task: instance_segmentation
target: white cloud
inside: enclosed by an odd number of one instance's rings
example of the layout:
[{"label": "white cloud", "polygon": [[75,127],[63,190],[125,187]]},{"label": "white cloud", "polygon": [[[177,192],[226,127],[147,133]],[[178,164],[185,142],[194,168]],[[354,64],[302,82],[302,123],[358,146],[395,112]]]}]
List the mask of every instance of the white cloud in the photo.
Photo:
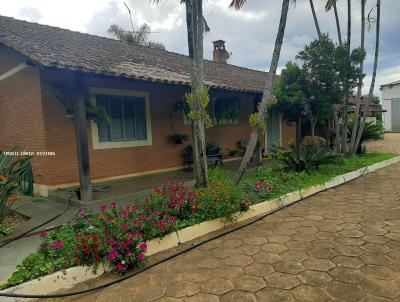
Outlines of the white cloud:
[{"label": "white cloud", "polygon": [[[232,52],[231,64],[264,70],[269,66],[280,16],[281,1],[247,1],[242,10],[238,11],[228,8],[230,0],[204,0],[204,14],[212,30],[204,37],[204,52],[206,58],[212,59],[212,41],[222,39],[227,41],[227,50]],[[130,29],[129,16],[122,0],[67,0],[3,0],[0,9],[0,14],[98,35],[107,36],[107,28],[114,23]],[[168,50],[187,54],[185,11],[184,5],[179,4],[180,0],[163,0],[158,4],[154,4],[147,0],[125,0],[130,6],[135,27],[146,21],[152,28],[151,39],[164,43]],[[400,41],[398,37],[400,0],[384,0],[382,6],[382,26],[380,59],[377,80],[400,78],[399,68],[395,66],[400,66]],[[279,65],[284,66],[287,61],[294,60],[295,56],[306,44],[317,37],[308,1],[297,1],[296,6],[290,6],[286,30]],[[314,1],[322,32],[330,32],[332,39],[337,40],[337,35],[333,12],[324,13],[324,1]],[[358,46],[360,37],[359,30],[359,1],[353,1],[352,19],[353,23],[352,46]],[[368,52],[365,67],[366,72],[370,73],[373,62],[373,53],[375,36],[373,28],[366,38],[366,45]],[[342,29],[342,37],[346,37],[346,1],[340,1],[338,6]],[[373,1],[368,1],[367,11],[374,5]]]}]

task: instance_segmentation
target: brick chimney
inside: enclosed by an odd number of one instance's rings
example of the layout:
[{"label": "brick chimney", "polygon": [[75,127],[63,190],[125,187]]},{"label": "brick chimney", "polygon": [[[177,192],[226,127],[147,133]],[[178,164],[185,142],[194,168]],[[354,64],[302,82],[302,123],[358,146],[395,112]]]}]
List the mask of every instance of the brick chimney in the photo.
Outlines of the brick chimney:
[{"label": "brick chimney", "polygon": [[214,46],[213,53],[213,61],[216,62],[221,63],[225,63],[226,65],[228,58],[229,60],[230,54],[226,51],[225,46],[225,41],[221,40],[217,40],[212,42]]}]

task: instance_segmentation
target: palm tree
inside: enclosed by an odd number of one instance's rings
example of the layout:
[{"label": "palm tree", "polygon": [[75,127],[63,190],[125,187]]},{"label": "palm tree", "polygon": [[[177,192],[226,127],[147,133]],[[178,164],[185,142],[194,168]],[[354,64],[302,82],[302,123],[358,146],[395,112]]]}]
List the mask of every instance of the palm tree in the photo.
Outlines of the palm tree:
[{"label": "palm tree", "polygon": [[132,44],[141,45],[164,50],[165,48],[163,44],[158,42],[149,41],[149,34],[151,29],[150,26],[145,23],[136,31],[128,31],[117,25],[113,24],[108,28],[107,32],[112,36],[113,36],[119,40],[125,42]]},{"label": "palm tree", "polygon": [[[280,21],[278,31],[275,42],[274,50],[271,61],[269,71],[266,76],[265,84],[262,99],[259,105],[257,116],[257,118],[260,122],[264,122],[266,118],[266,113],[269,102],[271,98],[271,91],[272,87],[275,77],[281,50],[284,35],[285,31],[286,23],[289,7],[290,0],[283,0],[282,5]],[[252,130],[249,141],[247,145],[245,153],[239,168],[234,178],[235,183],[238,183],[244,174],[254,152],[259,136],[259,131],[255,126]],[[233,0],[230,6],[239,10],[247,0]]]},{"label": "palm tree", "polygon": [[[356,103],[355,114],[351,135],[349,150],[350,152],[354,153],[355,144],[356,138],[359,122],[360,110],[361,106],[362,82],[362,78],[361,76],[358,83],[357,94]],[[361,43],[360,47],[363,52],[365,49],[365,10],[366,0],[361,0]],[[360,64],[360,68],[362,74],[363,71],[363,60]]]},{"label": "palm tree", "polygon": [[334,11],[335,18],[336,24],[338,37],[339,45],[342,45],[342,38],[341,33],[340,22],[337,9],[337,4],[336,6],[337,0],[328,0],[326,4],[325,9],[326,11],[330,11],[333,7]]},{"label": "palm tree", "polygon": [[[202,0],[185,0],[191,2],[189,6],[191,10],[191,31],[193,35],[192,48],[193,53],[191,74],[192,92],[196,98],[192,110],[198,113],[202,110],[201,105],[200,92],[205,89],[204,80],[203,51],[203,44],[204,22],[202,6]],[[208,178],[208,171],[206,149],[204,120],[201,118],[193,120],[194,144],[194,157],[196,158],[195,163],[197,165],[196,182],[197,186],[208,186],[209,181]]]},{"label": "palm tree", "polygon": [[356,152],[358,146],[359,146],[364,129],[369,111],[370,104],[372,99],[375,84],[377,67],[378,61],[379,52],[380,36],[380,13],[381,1],[377,0],[376,7],[377,12],[376,23],[375,51],[372,77],[368,95],[367,98],[363,115],[359,129],[357,135],[355,144],[353,149],[353,153]]},{"label": "palm tree", "polygon": [[318,20],[316,14],[314,6],[313,0],[309,0],[312,13],[314,21],[318,36],[319,39],[321,39],[321,33]]},{"label": "palm tree", "polygon": [[[191,60],[191,75],[192,93],[195,95],[199,93],[204,87],[203,49],[203,33],[210,31],[206,21],[203,16],[202,7],[202,0],[181,0],[180,3],[185,3],[186,13],[187,34],[189,57]],[[194,175],[196,186],[208,186],[208,171],[206,150],[204,121],[202,120],[192,121],[193,160]],[[200,106],[198,99],[192,110],[197,111],[201,110]],[[159,3],[162,0],[154,0],[155,3]]]},{"label": "palm tree", "polygon": [[[341,152],[343,153],[347,153],[348,151],[347,134],[348,130],[348,123],[349,101],[349,97],[347,94],[343,99],[342,125],[341,142]],[[351,0],[347,0],[347,20],[347,52],[348,62],[350,62],[351,40]],[[347,83],[345,83],[345,89],[346,93],[348,90],[347,86],[346,88]]]}]

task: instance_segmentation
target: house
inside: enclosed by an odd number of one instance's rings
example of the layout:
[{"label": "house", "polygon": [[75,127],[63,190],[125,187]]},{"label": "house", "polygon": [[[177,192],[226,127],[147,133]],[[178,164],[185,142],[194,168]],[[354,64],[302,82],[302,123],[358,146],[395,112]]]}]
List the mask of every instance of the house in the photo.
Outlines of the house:
[{"label": "house", "polygon": [[[190,91],[190,61],[187,56],[167,51],[129,44],[111,39],[23,21],[0,16],[0,150],[10,150],[17,145],[23,150],[35,153],[33,168],[35,182],[34,187],[37,194],[47,195],[49,190],[80,183],[83,199],[90,199],[90,182],[166,171],[182,168],[182,148],[190,143],[191,128],[183,112],[174,110],[184,99],[184,94]],[[254,112],[262,94],[266,73],[227,64],[226,49],[220,40],[214,50],[224,52],[218,62],[204,61],[205,81],[209,88],[211,103],[210,115],[226,110],[226,117],[218,120],[213,127],[206,130],[207,141],[217,143],[224,153],[237,148],[237,142],[248,138],[250,132],[249,115]],[[268,122],[269,129],[262,143],[270,147],[274,141],[284,143],[295,138],[295,128],[275,114]],[[87,121],[86,102],[91,102],[106,109],[112,119],[111,126],[103,122]],[[185,134],[190,139],[183,144],[173,144],[166,138],[172,134]]]},{"label": "house", "polygon": [[389,132],[400,132],[400,80],[385,84],[381,85],[380,89],[382,92],[382,108],[387,111],[383,117],[385,130]]}]

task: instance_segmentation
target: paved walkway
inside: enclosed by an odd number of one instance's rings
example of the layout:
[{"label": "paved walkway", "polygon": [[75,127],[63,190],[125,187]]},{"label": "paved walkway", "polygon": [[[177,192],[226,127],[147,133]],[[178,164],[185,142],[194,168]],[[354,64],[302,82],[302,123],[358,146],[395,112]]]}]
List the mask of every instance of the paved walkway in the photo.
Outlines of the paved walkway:
[{"label": "paved walkway", "polygon": [[366,143],[368,152],[396,152],[396,153],[400,152],[400,133],[385,133],[384,136],[384,140],[369,141]]},{"label": "paved walkway", "polygon": [[[96,293],[57,301],[90,301],[103,302],[114,301],[203,302],[305,301],[309,302],[340,301],[358,301],[367,302],[400,301],[400,164],[396,164],[345,185],[323,192],[269,216],[259,222],[211,242],[117,285]],[[83,284],[78,288],[85,288],[89,284]]]}]

